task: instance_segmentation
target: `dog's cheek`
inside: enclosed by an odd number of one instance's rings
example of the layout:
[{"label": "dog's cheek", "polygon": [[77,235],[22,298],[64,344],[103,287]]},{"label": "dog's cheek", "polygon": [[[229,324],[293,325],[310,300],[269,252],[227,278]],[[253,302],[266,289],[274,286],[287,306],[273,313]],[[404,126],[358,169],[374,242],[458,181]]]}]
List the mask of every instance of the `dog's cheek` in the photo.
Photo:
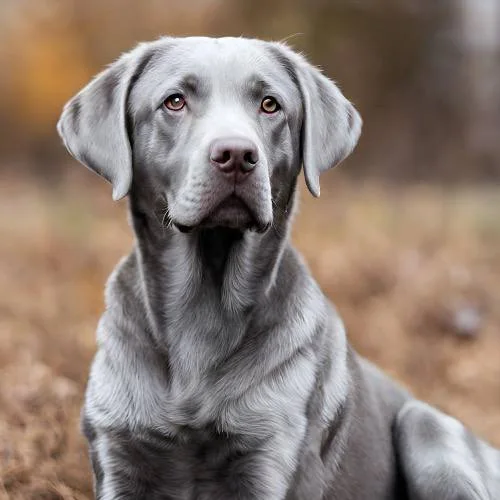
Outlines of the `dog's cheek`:
[{"label": "dog's cheek", "polygon": [[156,184],[155,187],[160,190],[168,189],[175,183],[178,171],[183,171],[183,159],[178,149],[179,142],[176,137],[176,133],[173,127],[162,127],[155,123],[144,124],[139,133],[138,145],[133,155],[137,157],[143,175]]},{"label": "dog's cheek", "polygon": [[299,172],[296,167],[301,164],[296,159],[292,141],[287,127],[282,127],[280,134],[281,142],[276,146],[273,142],[269,147],[269,164],[271,184],[273,199],[276,199],[280,192],[288,192],[290,188],[294,183]]}]

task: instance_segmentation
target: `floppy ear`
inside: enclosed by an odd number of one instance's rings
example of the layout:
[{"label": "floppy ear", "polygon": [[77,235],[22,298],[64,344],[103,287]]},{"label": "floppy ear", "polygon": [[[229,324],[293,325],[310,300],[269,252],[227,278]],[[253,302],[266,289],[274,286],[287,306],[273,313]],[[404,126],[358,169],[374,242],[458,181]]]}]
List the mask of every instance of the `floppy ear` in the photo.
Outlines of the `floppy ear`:
[{"label": "floppy ear", "polygon": [[278,44],[291,61],[303,101],[302,150],[303,167],[307,186],[309,190],[315,197],[319,197],[320,191],[319,177],[322,172],[337,165],[351,153],[358,141],[361,132],[362,122],[361,117],[354,107],[343,95],[336,85],[302,57],[283,44]]},{"label": "floppy ear", "polygon": [[128,194],[132,180],[132,152],[127,130],[127,115],[128,97],[132,83],[142,70],[151,56],[143,45],[139,45],[136,49],[124,55],[97,76],[65,105],[57,126],[58,131],[68,151],[78,160],[91,170],[99,174],[113,185],[113,200],[119,200]]}]

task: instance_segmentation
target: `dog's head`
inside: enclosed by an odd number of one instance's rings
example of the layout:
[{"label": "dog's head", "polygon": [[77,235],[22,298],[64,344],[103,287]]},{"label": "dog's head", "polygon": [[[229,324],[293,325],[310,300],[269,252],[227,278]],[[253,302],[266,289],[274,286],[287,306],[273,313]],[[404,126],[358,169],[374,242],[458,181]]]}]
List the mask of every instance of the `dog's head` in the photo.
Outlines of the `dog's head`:
[{"label": "dog's head", "polygon": [[86,166],[111,182],[115,201],[122,198],[138,185],[148,186],[150,199],[161,197],[166,200],[171,223],[184,230],[205,226],[226,226],[235,228],[264,230],[272,224],[275,210],[288,201],[290,189],[303,165],[307,186],[314,196],[319,196],[319,174],[342,161],[354,148],[361,130],[361,118],[335,85],[302,57],[282,44],[238,38],[195,38],[167,38],[141,45],[124,55],[98,76],[66,105],[58,125],[59,132],[71,154]]}]

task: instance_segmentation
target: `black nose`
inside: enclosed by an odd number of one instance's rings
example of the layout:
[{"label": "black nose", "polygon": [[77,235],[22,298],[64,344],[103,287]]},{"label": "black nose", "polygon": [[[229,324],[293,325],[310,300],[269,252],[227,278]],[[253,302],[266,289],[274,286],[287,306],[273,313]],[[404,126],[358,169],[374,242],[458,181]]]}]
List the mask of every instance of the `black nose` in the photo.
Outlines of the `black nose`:
[{"label": "black nose", "polygon": [[254,169],[258,162],[258,151],[256,145],[250,140],[243,138],[226,138],[215,140],[212,144],[210,150],[210,161],[213,166],[216,167],[225,174],[232,175],[237,179],[241,179],[245,177]]}]

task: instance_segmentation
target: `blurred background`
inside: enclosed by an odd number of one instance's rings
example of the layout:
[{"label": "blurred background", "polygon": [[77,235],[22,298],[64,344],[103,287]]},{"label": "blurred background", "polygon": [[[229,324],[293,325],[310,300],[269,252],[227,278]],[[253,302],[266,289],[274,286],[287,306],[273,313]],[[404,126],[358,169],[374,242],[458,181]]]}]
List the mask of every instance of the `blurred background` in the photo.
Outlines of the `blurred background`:
[{"label": "blurred background", "polygon": [[500,0],[184,0],[0,0],[0,359],[0,499],[91,499],[91,486],[86,450],[78,428],[78,414],[89,366],[95,348],[94,331],[103,306],[103,286],[115,263],[134,243],[126,219],[126,202],[112,203],[109,186],[70,158],[61,145],[54,128],[63,104],[99,70],[137,42],[168,34],[242,35],[287,41],[336,80],[364,117],[364,133],[356,152],[338,169],[322,177],[322,198],[314,201],[304,189],[293,237],[326,293],[336,302],[355,347],[424,399],[457,416],[479,434],[500,447],[500,125]]}]

